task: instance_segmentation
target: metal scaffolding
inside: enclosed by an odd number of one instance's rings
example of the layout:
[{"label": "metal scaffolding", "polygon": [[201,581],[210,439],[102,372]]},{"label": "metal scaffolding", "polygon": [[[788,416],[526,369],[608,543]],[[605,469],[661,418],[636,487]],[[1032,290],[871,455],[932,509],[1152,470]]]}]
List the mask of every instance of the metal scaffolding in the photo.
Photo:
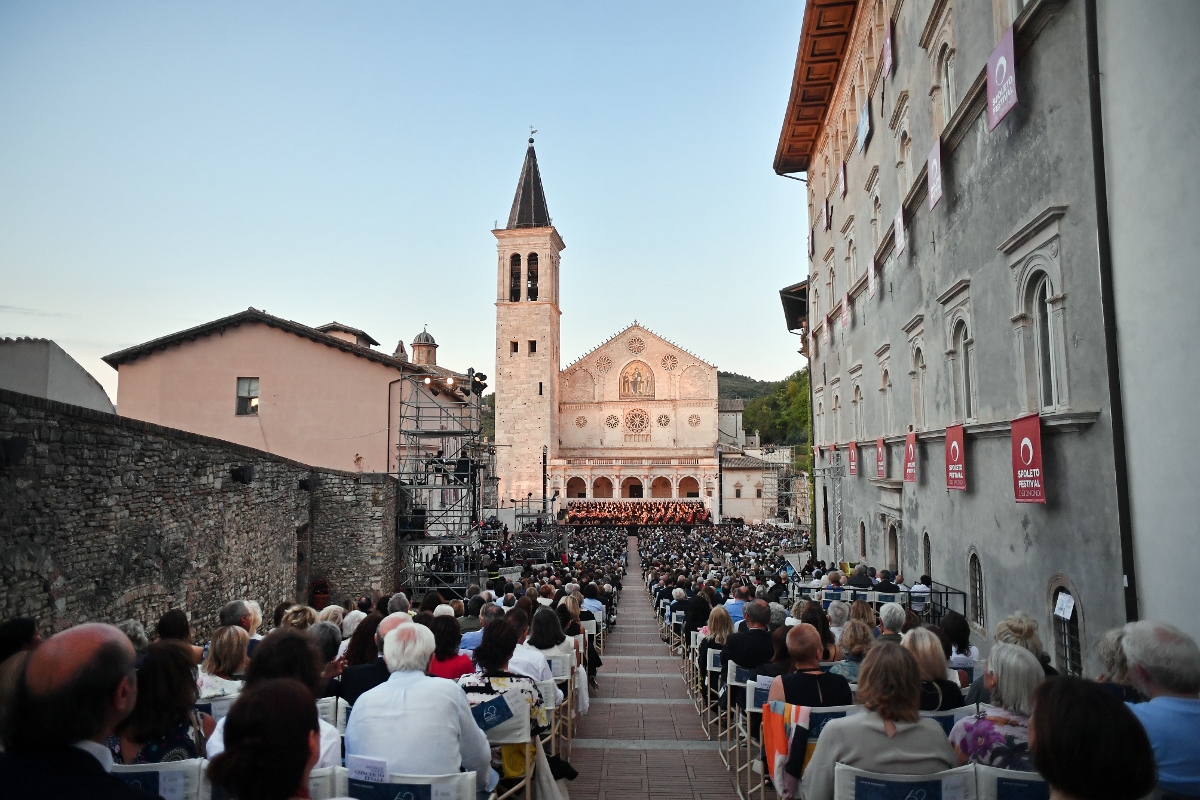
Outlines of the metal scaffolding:
[{"label": "metal scaffolding", "polygon": [[466,376],[407,374],[402,379],[399,407],[397,469],[400,492],[397,505],[396,561],[400,586],[418,596],[434,588],[461,597],[480,571],[481,515],[489,488],[495,494],[495,448],[483,439],[481,431],[481,392],[473,369]]}]

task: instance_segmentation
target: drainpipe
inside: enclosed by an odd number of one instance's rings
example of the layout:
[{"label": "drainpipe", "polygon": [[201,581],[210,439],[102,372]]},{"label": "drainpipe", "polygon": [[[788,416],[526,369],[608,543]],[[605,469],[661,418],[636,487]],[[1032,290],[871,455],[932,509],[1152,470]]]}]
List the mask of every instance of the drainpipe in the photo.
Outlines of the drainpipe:
[{"label": "drainpipe", "polygon": [[1139,616],[1129,484],[1123,398],[1120,373],[1108,204],[1103,125],[1101,102],[1097,10],[1096,0],[1084,0],[1086,38],[1088,90],[1090,111],[1099,277],[1113,443],[1115,482],[1123,580],[1126,621],[1136,621]]}]

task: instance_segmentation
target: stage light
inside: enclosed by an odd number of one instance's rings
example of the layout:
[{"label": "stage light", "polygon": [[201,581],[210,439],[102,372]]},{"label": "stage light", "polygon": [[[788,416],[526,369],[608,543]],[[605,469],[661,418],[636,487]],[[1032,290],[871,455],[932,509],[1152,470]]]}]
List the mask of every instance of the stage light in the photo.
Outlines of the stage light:
[{"label": "stage light", "polygon": [[446,381],[447,385],[452,386],[453,386],[455,382],[453,378],[451,377],[447,377]]},{"label": "stage light", "polygon": [[426,377],[424,380],[425,385],[430,385],[432,382],[430,377]]}]

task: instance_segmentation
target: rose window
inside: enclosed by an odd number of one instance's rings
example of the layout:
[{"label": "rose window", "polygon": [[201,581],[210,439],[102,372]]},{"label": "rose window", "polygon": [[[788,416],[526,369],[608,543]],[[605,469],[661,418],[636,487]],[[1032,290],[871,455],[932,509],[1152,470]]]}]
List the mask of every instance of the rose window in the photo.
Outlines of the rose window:
[{"label": "rose window", "polygon": [[575,425],[580,428],[584,428],[587,424],[587,417],[582,415],[575,418]]},{"label": "rose window", "polygon": [[670,423],[670,419],[669,415],[662,414],[657,417],[657,422],[658,426],[663,427],[667,427]]},{"label": "rose window", "polygon": [[606,419],[605,423],[609,428],[614,429],[620,424],[619,418],[615,415],[609,415]]},{"label": "rose window", "polygon": [[662,357],[660,364],[664,371],[673,371],[677,368],[678,361],[677,357],[671,353]]},{"label": "rose window", "polygon": [[606,373],[612,368],[612,360],[606,356],[600,356],[595,363],[597,371],[601,373]]},{"label": "rose window", "polygon": [[628,430],[633,433],[643,433],[649,428],[650,420],[648,413],[641,409],[633,409],[626,413],[625,418],[625,424]]},{"label": "rose window", "polygon": [[645,343],[643,339],[639,337],[633,337],[628,341],[627,345],[630,352],[636,355],[642,353],[645,349]]},{"label": "rose window", "polygon": [[696,414],[689,415],[688,422],[689,426],[694,427],[699,426],[701,421],[700,416]]}]

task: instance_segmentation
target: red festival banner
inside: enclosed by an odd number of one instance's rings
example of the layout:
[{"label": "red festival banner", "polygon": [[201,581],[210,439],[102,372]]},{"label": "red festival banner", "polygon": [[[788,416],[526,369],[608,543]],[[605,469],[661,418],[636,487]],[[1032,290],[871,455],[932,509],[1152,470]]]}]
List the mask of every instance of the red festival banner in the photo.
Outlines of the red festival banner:
[{"label": "red festival banner", "polygon": [[904,476],[904,482],[917,482],[916,448],[916,436],[915,432],[909,432],[906,437],[903,472]]},{"label": "red festival banner", "polygon": [[993,130],[1017,103],[1017,94],[1015,80],[1015,54],[1013,28],[1010,26],[989,58],[987,66],[986,83],[987,110],[989,130]]},{"label": "red festival banner", "polygon": [[964,435],[962,424],[948,427],[946,434],[946,477],[947,489],[960,490],[966,490]]},{"label": "red festival banner", "polygon": [[904,210],[902,204],[896,214],[894,221],[894,232],[895,250],[898,255],[903,253],[906,245],[906,234],[904,226]]},{"label": "red festival banner", "polygon": [[1015,497],[1017,503],[1046,503],[1046,497],[1040,436],[1040,415],[1032,414],[1012,421],[1012,461]]},{"label": "red festival banner", "polygon": [[891,76],[894,61],[893,56],[893,27],[890,17],[887,22],[883,45],[882,56],[882,77],[886,79]]},{"label": "red festival banner", "polygon": [[855,476],[857,475],[857,443],[852,441],[847,444],[848,475]]},{"label": "red festival banner", "polygon": [[927,171],[928,203],[931,211],[942,198],[943,193],[941,159],[941,144],[940,137],[937,137],[927,160]]},{"label": "red festival banner", "polygon": [[887,465],[886,446],[883,438],[878,438],[876,444],[877,478],[887,478]]},{"label": "red festival banner", "polygon": [[852,312],[848,291],[844,296],[843,299],[841,311],[841,324],[843,328],[847,328],[851,326]]}]

